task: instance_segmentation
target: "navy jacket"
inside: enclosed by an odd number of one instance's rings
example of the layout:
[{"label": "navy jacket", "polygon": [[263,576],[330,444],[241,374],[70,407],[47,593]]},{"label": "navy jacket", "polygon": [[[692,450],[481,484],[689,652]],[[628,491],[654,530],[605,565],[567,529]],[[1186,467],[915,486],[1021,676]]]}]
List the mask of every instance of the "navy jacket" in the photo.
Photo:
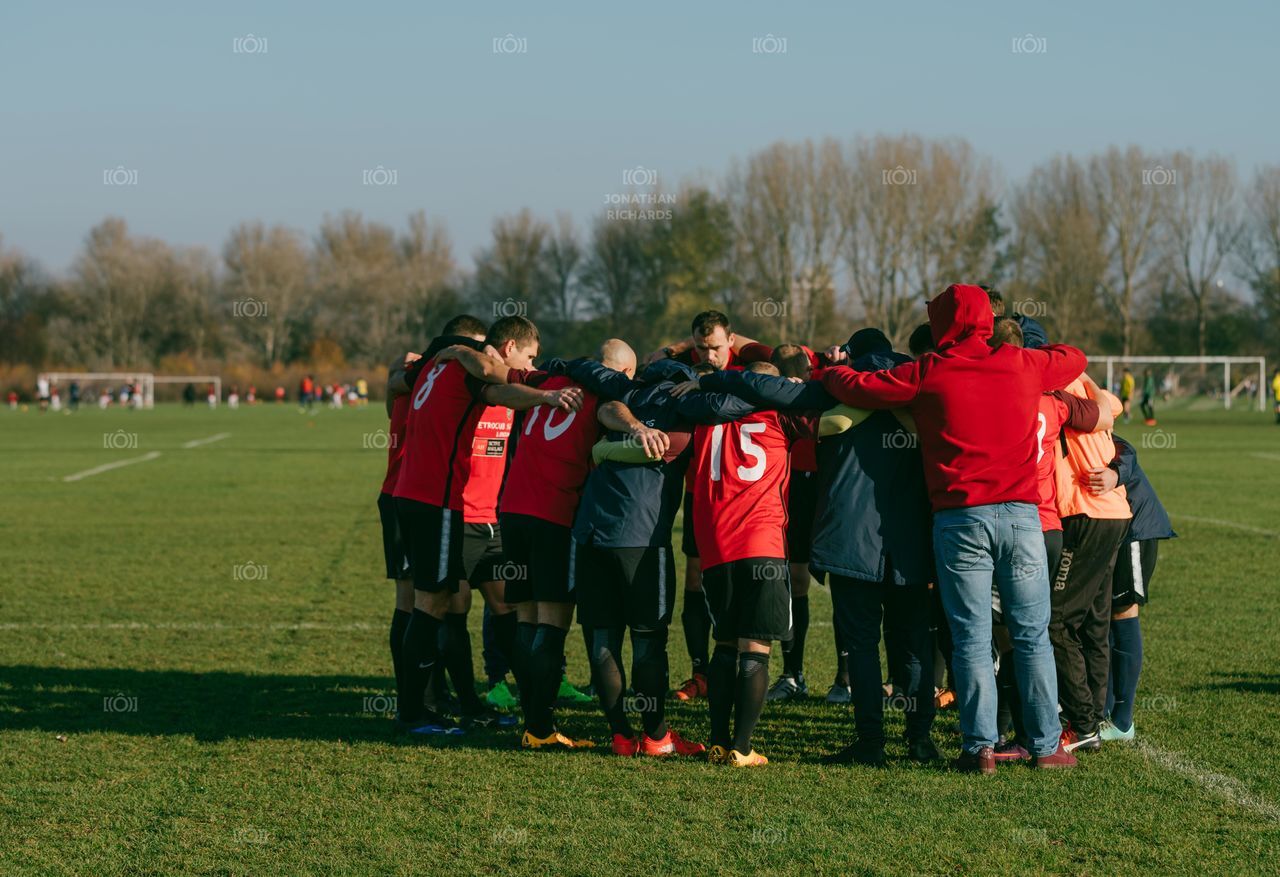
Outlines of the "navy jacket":
[{"label": "navy jacket", "polygon": [[1117,455],[1109,465],[1119,475],[1119,483],[1126,488],[1129,504],[1133,515],[1127,538],[1127,542],[1176,538],[1167,513],[1138,462],[1136,452],[1132,445],[1113,432]]},{"label": "navy jacket", "polygon": [[[822,438],[818,445],[818,495],[809,566],[814,571],[874,582],[886,581],[886,570],[891,570],[894,584],[923,584],[934,580],[930,506],[925,486],[921,456],[914,436],[907,432],[890,411],[877,411],[862,423],[838,435]],[[826,410],[837,402],[816,382],[802,384],[763,374],[721,372],[701,378],[702,387],[740,393],[746,400],[770,407]],[[891,353],[870,353],[852,363],[857,370],[892,368],[907,358]]]},{"label": "navy jacket", "polygon": [[[573,535],[576,542],[609,548],[669,547],[674,519],[681,506],[684,491],[683,482],[693,449],[686,435],[686,446],[676,455],[649,463],[635,464],[608,461],[593,469],[586,482],[574,523]],[[752,412],[752,406],[736,398],[720,394],[695,393],[678,400],[669,394],[675,383],[695,378],[691,368],[672,359],[651,364],[635,382],[593,360],[577,360],[554,366],[604,401],[621,400],[642,423],[671,434],[689,433],[695,424],[728,422]],[[622,434],[609,432],[610,441],[625,438]]]}]

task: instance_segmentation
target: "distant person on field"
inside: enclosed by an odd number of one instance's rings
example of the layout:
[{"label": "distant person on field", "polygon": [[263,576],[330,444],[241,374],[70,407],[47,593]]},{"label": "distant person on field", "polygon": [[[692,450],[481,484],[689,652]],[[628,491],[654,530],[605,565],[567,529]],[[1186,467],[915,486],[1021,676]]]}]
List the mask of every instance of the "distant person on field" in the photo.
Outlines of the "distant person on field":
[{"label": "distant person on field", "polygon": [[73,411],[78,410],[80,399],[80,387],[77,381],[72,381],[69,387],[69,409]]},{"label": "distant person on field", "polygon": [[1275,413],[1277,425],[1280,425],[1280,367],[1273,372],[1272,391],[1275,402]]},{"label": "distant person on field", "polygon": [[1155,418],[1154,403],[1156,392],[1156,385],[1154,376],[1151,369],[1147,367],[1144,371],[1144,376],[1142,388],[1142,396],[1140,406],[1143,414],[1145,426],[1156,426],[1157,422]]},{"label": "distant person on field", "polygon": [[284,402],[286,397],[286,392],[283,386],[278,385],[274,392],[275,400],[278,405]]},{"label": "distant person on field", "polygon": [[19,397],[17,392],[14,390],[10,390],[7,397],[8,405],[11,410],[16,410],[18,406]]},{"label": "distant person on field", "polygon": [[357,379],[356,385],[356,393],[361,405],[367,404],[368,396],[368,382],[362,377]]},{"label": "distant person on field", "polygon": [[227,399],[228,407],[233,410],[238,409],[239,403],[239,394],[238,385],[233,385]]},{"label": "distant person on field", "polygon": [[37,396],[40,412],[44,412],[49,408],[50,389],[50,385],[47,378],[40,376],[37,380]]},{"label": "distant person on field", "polygon": [[210,408],[212,409],[217,407],[218,400],[218,396],[215,390],[215,385],[211,382],[207,388],[207,401]]},{"label": "distant person on field", "polygon": [[251,406],[256,403],[256,387],[251,384],[248,389],[246,396],[246,403]]},{"label": "distant person on field", "polygon": [[1125,366],[1119,388],[1119,395],[1123,408],[1123,418],[1124,422],[1129,423],[1131,416],[1131,403],[1133,394],[1136,387],[1136,380],[1131,370]]},{"label": "distant person on field", "polygon": [[189,406],[193,406],[196,400],[196,391],[193,383],[189,382],[185,387],[182,394],[184,405]]}]

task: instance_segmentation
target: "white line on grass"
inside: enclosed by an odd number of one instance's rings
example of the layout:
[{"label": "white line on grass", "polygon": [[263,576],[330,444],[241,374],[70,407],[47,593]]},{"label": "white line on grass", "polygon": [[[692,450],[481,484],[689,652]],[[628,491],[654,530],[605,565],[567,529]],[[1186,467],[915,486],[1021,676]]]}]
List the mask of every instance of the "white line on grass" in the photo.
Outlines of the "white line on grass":
[{"label": "white line on grass", "polygon": [[66,476],[62,480],[66,482],[72,482],[118,468],[155,459],[162,454],[158,451],[153,451],[141,456],[116,461]]},{"label": "white line on grass", "polygon": [[1256,458],[1273,461],[1280,461],[1280,454],[1267,453],[1263,452],[1254,452],[1250,455]]},{"label": "white line on grass", "polygon": [[1235,529],[1274,538],[1280,537],[1280,531],[1271,530],[1226,520],[1188,515],[1179,513],[1170,515],[1174,518]]},{"label": "white line on grass", "polygon": [[230,433],[220,433],[205,438],[188,441],[181,446],[185,449],[189,449],[222,440],[230,436]]},{"label": "white line on grass", "polygon": [[1238,807],[1249,810],[1269,820],[1280,822],[1280,806],[1249,791],[1244,784],[1232,777],[1203,769],[1197,764],[1178,753],[1162,749],[1143,741],[1136,741],[1136,747],[1140,753],[1159,766],[1171,772],[1180,774]]}]

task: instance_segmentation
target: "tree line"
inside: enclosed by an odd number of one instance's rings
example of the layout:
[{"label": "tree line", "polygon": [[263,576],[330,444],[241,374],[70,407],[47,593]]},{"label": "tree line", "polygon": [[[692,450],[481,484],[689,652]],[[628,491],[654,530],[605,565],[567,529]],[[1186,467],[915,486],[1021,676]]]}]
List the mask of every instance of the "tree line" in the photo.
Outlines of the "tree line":
[{"label": "tree line", "polygon": [[327,217],[315,234],[255,221],[233,227],[219,254],[136,236],[120,218],[107,218],[90,230],[67,276],[54,277],[20,252],[0,246],[0,363],[36,367],[175,370],[203,363],[244,363],[268,370],[297,365],[329,367],[383,363],[400,350],[421,348],[449,316],[466,309],[485,319],[520,312],[539,322],[546,352],[579,355],[606,335],[617,335],[648,351],[685,331],[691,314],[710,307],[726,310],[743,333],[773,341],[841,342],[859,325],[879,325],[900,345],[924,316],[924,303],[951,281],[983,282],[999,287],[1012,308],[1041,320],[1052,335],[1099,354],[1271,354],[1280,352],[1280,165],[1265,166],[1243,180],[1227,158],[1114,147],[1088,156],[1060,155],[1039,164],[1023,179],[1006,185],[991,162],[962,140],[902,136],[777,143],[735,162],[713,182],[682,181],[670,187],[647,168],[632,169],[585,229],[563,214],[544,218],[527,209],[497,218],[469,270],[459,265],[445,223],[415,212],[401,230],[348,212]]}]

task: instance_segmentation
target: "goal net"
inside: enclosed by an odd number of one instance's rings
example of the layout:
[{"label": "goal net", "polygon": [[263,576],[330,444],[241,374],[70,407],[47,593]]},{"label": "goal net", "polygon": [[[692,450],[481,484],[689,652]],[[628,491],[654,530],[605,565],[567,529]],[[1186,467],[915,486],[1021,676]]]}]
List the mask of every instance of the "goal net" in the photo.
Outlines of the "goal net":
[{"label": "goal net", "polygon": [[1092,376],[1101,383],[1100,372],[1105,370],[1105,387],[1121,396],[1126,373],[1132,377],[1134,406],[1142,397],[1149,377],[1154,390],[1154,401],[1164,404],[1174,404],[1208,408],[1256,407],[1258,411],[1266,410],[1268,386],[1265,357],[1219,356],[1090,356],[1089,360]]},{"label": "goal net", "polygon": [[[66,407],[76,404],[104,408],[124,405],[139,408],[154,408],[156,385],[193,385],[196,391],[196,400],[204,404],[208,399],[210,386],[215,406],[222,397],[222,382],[220,376],[206,375],[156,375],[151,372],[44,372],[37,375],[38,388],[42,393],[47,386],[51,401],[56,407]],[[177,400],[181,391],[175,388],[172,398]]]}]

